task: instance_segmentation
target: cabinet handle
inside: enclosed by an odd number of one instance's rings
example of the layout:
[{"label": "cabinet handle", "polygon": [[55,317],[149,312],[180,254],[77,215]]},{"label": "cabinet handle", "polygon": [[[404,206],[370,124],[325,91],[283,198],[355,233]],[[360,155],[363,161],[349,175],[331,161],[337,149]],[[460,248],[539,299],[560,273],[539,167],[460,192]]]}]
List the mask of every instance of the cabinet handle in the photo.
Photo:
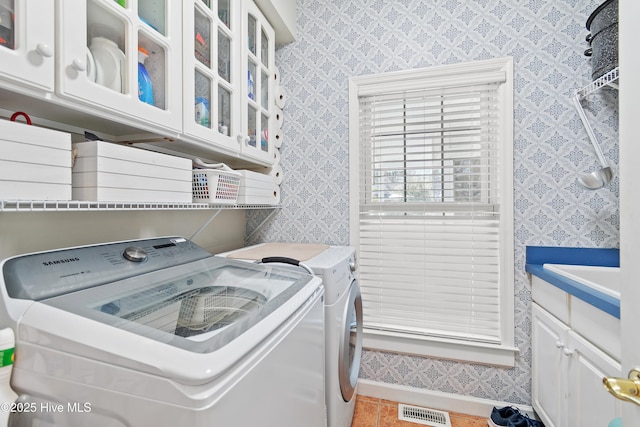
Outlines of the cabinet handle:
[{"label": "cabinet handle", "polygon": [[250,140],[251,139],[247,136],[243,136],[242,134],[239,134],[237,137],[237,139],[238,143],[242,145],[243,144],[248,144]]},{"label": "cabinet handle", "polygon": [[618,399],[632,402],[640,406],[640,371],[636,370],[631,370],[628,379],[607,377],[603,378],[603,385],[608,391]]},{"label": "cabinet handle", "polygon": [[559,339],[558,341],[556,341],[555,345],[557,348],[561,348],[565,346],[564,345]]},{"label": "cabinet handle", "polygon": [[564,348],[563,353],[566,356],[571,356],[573,353],[573,351],[567,348]]},{"label": "cabinet handle", "polygon": [[52,57],[53,55],[53,51],[51,47],[48,44],[44,43],[39,43],[36,47],[36,52],[42,56],[45,57]]},{"label": "cabinet handle", "polygon": [[78,71],[84,71],[86,70],[86,66],[85,62],[81,59],[80,59],[77,58],[72,61],[72,67]]}]

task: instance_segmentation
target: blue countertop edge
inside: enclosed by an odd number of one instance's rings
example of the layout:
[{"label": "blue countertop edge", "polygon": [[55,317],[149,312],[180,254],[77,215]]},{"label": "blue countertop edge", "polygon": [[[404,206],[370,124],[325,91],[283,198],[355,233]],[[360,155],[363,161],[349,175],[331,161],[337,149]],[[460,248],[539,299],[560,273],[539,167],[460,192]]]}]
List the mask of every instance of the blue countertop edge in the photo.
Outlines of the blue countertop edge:
[{"label": "blue countertop edge", "polygon": [[619,249],[555,247],[535,246],[526,246],[526,272],[532,274],[615,317],[620,319],[620,300],[590,288],[578,282],[544,269],[542,265],[546,263],[557,264],[616,267],[620,266],[620,261]]}]

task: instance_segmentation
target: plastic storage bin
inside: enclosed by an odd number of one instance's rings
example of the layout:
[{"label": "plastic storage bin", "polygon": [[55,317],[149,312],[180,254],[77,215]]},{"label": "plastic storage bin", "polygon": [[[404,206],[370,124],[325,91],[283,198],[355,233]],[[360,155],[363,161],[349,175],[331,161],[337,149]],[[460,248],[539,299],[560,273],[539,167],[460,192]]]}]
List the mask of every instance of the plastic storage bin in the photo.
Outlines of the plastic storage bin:
[{"label": "plastic storage bin", "polygon": [[195,169],[193,172],[193,180],[192,187],[194,203],[225,204],[236,204],[238,196],[241,180],[241,175],[237,172],[212,169]]},{"label": "plastic storage bin", "polygon": [[191,203],[191,180],[192,160],[102,141],[89,141],[73,144],[78,154],[73,169],[73,200],[131,202],[142,202]]},{"label": "plastic storage bin", "polygon": [[71,139],[70,134],[6,120],[0,120],[0,200],[57,200],[66,201],[71,200],[72,193],[71,158]]},{"label": "plastic storage bin", "polygon": [[242,182],[238,196],[238,203],[243,204],[276,205],[280,202],[280,188],[277,184],[273,176],[246,170],[240,170],[239,172],[242,176]]}]

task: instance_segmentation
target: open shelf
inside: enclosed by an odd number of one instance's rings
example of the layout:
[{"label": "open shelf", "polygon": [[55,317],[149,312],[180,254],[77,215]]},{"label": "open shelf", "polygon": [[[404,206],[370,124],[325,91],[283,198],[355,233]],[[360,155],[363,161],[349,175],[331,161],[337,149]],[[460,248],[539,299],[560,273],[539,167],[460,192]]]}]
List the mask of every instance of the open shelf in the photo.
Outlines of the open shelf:
[{"label": "open shelf", "polygon": [[578,90],[577,93],[580,99],[582,99],[586,97],[590,94],[603,87],[607,85],[617,89],[617,84],[615,83],[619,77],[619,67],[615,68],[584,87]]},{"label": "open shelf", "polygon": [[79,211],[115,211],[138,210],[208,210],[237,209],[241,210],[254,209],[279,209],[280,205],[223,205],[196,203],[175,203],[153,202],[106,202],[84,201],[62,201],[50,200],[42,201],[20,200],[0,200],[0,212],[52,212],[56,211],[60,212]]}]

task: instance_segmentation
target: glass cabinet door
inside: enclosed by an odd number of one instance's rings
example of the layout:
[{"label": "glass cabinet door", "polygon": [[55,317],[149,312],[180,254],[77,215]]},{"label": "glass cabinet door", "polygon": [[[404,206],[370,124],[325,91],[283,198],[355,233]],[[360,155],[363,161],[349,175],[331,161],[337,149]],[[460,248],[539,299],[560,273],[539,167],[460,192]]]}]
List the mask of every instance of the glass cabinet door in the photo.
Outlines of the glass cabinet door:
[{"label": "glass cabinet door", "polygon": [[15,47],[15,25],[14,21],[15,9],[15,0],[0,0],[0,46],[13,50]]},{"label": "glass cabinet door", "polygon": [[38,2],[23,0],[0,0],[0,86],[7,83],[16,86],[33,88],[50,92],[54,90],[55,60],[54,62],[55,46],[54,21],[55,17],[55,2],[50,1]]},{"label": "glass cabinet door", "polygon": [[244,21],[244,30],[247,40],[245,52],[243,56],[243,66],[246,71],[242,72],[242,77],[246,77],[243,93],[244,114],[243,127],[241,131],[243,135],[243,153],[253,158],[273,164],[273,132],[271,132],[273,117],[273,81],[270,77],[274,68],[275,37],[274,32],[266,19],[252,1],[248,0],[243,2],[245,9],[243,13]]},{"label": "glass cabinet door", "polygon": [[60,86],[60,95],[119,116],[124,120],[143,121],[157,126],[158,130],[176,132],[181,130],[182,118],[182,102],[180,94],[182,90],[181,42],[178,32],[181,18],[181,6],[169,0],[66,0],[60,3],[61,12],[59,16],[61,56],[58,66]]},{"label": "glass cabinet door", "polygon": [[[184,35],[185,39],[183,57],[185,79],[184,80],[184,124],[185,132],[200,139],[238,151],[238,144],[235,138],[239,124],[237,101],[237,76],[239,69],[237,65],[239,29],[239,6],[230,0],[192,0],[184,2],[183,17]],[[193,103],[185,101],[193,98]]]}]

